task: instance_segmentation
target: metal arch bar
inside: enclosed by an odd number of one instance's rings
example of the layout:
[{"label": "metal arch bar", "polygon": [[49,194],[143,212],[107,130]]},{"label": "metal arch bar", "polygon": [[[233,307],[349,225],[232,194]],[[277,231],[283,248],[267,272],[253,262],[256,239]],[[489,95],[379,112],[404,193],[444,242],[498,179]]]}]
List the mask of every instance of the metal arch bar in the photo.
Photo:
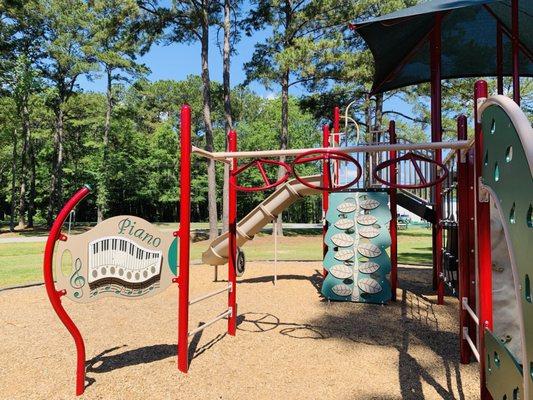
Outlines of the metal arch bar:
[{"label": "metal arch bar", "polygon": [[62,226],[69,214],[90,192],[89,186],[85,186],[79,190],[72,196],[59,213],[53,224],[46,243],[43,266],[44,280],[47,294],[54,310],[75,341],[77,356],[76,381],[76,395],[83,394],[85,386],[85,348],[83,338],[79,330],[67,313],[61,303],[61,298],[66,292],[56,290],[53,273],[53,258],[56,241],[60,239]]},{"label": "metal arch bar", "polygon": [[[373,153],[385,151],[420,150],[447,149],[455,150],[462,149],[467,149],[471,146],[471,142],[467,140],[459,140],[461,141],[438,142],[414,143],[382,144],[340,147],[335,150],[346,153]],[[230,152],[208,152],[203,149],[200,153],[193,147],[193,153],[216,160],[225,161],[229,159],[264,157],[295,156],[299,155],[305,152],[318,151],[326,151],[331,149],[326,147],[320,148],[310,148],[282,150],[250,151]]]},{"label": "metal arch bar", "polygon": [[199,302],[217,295],[224,292],[228,291],[232,291],[231,290],[232,287],[230,283],[226,287],[213,291],[194,299],[189,301],[189,305],[192,305]]},{"label": "metal arch bar", "polygon": [[192,336],[197,333],[201,331],[220,320],[230,316],[232,315],[232,310],[230,307],[229,309],[222,313],[217,316],[211,320],[201,325],[188,333],[188,336]]}]

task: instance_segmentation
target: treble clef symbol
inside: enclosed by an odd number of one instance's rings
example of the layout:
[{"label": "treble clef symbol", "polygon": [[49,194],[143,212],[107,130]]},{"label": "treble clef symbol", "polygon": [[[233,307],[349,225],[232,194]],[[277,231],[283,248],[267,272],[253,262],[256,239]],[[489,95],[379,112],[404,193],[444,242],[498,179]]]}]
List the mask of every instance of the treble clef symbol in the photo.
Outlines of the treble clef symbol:
[{"label": "treble clef symbol", "polygon": [[[72,287],[76,289],[80,289],[84,286],[86,281],[84,277],[80,274],[79,273],[82,267],[82,263],[80,258],[77,258],[75,262],[74,269],[74,271],[70,279],[70,283]],[[78,298],[82,296],[82,291],[75,291],[74,296]]]}]

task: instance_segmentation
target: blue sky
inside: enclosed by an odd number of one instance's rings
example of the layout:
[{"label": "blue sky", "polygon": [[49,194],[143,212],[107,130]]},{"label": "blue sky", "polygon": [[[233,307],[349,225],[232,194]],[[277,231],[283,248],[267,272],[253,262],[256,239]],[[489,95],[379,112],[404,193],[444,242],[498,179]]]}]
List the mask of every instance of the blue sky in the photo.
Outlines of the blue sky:
[{"label": "blue sky", "polygon": [[[147,54],[140,59],[151,71],[147,78],[153,81],[168,79],[181,80],[185,79],[188,75],[195,74],[199,75],[201,71],[200,56],[200,43],[186,44],[175,43],[171,45],[154,45]],[[241,83],[245,80],[245,74],[243,70],[243,64],[250,60],[256,43],[264,40],[268,34],[267,30],[254,33],[253,37],[242,36],[241,40],[236,46],[237,54],[232,57],[231,74],[232,86]],[[212,80],[222,82],[222,57],[217,44],[216,32],[212,31],[209,55],[210,59],[210,75]],[[78,81],[83,90],[104,92],[105,88],[105,82],[101,77],[90,81],[84,77]],[[412,115],[410,106],[398,98],[394,98],[385,103],[385,109],[395,109],[405,114]],[[259,95],[267,97],[276,95],[280,88],[274,87],[271,92],[259,83],[255,82],[250,84],[250,88]],[[292,95],[301,95],[306,91],[301,87],[296,86],[290,89]]]}]

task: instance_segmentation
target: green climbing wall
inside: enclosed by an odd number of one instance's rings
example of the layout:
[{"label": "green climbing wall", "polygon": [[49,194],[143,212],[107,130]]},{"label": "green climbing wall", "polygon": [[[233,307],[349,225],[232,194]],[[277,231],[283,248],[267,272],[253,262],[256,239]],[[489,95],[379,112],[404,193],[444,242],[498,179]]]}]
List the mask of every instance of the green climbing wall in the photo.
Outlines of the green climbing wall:
[{"label": "green climbing wall", "polygon": [[341,192],[329,194],[329,207],[326,217],[328,227],[325,237],[325,243],[328,249],[323,264],[328,273],[323,283],[322,294],[329,299],[341,301],[351,301],[383,304],[389,301],[391,296],[389,276],[391,265],[387,250],[391,244],[389,229],[389,224],[391,217],[390,210],[388,206],[388,194],[384,192],[367,192],[349,193]]},{"label": "green climbing wall", "polygon": [[[508,99],[498,96],[494,99],[504,104],[507,111],[502,107],[489,101],[482,114],[483,146],[483,166],[482,181],[489,191],[501,217],[507,243],[511,257],[511,263],[516,283],[519,315],[515,316],[523,321],[521,338],[511,338],[497,337],[486,329],[486,341],[485,347],[487,387],[495,400],[506,399],[533,399],[533,374],[533,307],[531,289],[531,280],[533,276],[532,250],[533,242],[533,182],[532,169],[533,159],[528,159],[527,154],[532,154],[533,146],[533,132],[524,114]],[[508,340],[521,340],[523,352],[520,356],[513,354],[507,346]],[[494,315],[507,310],[493,309]]]}]

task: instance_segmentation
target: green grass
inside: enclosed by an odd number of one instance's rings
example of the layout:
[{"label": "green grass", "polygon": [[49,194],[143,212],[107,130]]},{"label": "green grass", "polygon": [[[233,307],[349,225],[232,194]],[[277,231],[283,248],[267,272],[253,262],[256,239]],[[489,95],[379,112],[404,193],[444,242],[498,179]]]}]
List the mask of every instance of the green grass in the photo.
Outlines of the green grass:
[{"label": "green grass", "polygon": [[[42,282],[42,264],[45,242],[38,243],[18,243],[0,244],[0,287],[7,287],[32,283]],[[431,229],[415,227],[399,231],[398,249],[399,263],[414,264],[432,264],[431,237]],[[320,260],[322,252],[321,236],[289,235],[278,240],[278,260],[284,261],[291,260],[300,260],[305,261]],[[271,235],[258,235],[255,240],[244,247],[247,260],[272,260],[274,256],[274,242]],[[208,241],[193,243],[191,250],[191,260],[201,260],[201,253],[208,247]],[[173,224],[169,224],[163,228],[175,229]]]},{"label": "green grass", "polygon": [[408,230],[398,230],[398,262],[400,263],[417,265],[421,264],[432,265],[432,230],[424,227],[410,227]]},{"label": "green grass", "polygon": [[42,270],[42,265],[45,242],[39,242],[37,243],[7,243],[0,244],[0,287],[7,287],[43,281]]}]

